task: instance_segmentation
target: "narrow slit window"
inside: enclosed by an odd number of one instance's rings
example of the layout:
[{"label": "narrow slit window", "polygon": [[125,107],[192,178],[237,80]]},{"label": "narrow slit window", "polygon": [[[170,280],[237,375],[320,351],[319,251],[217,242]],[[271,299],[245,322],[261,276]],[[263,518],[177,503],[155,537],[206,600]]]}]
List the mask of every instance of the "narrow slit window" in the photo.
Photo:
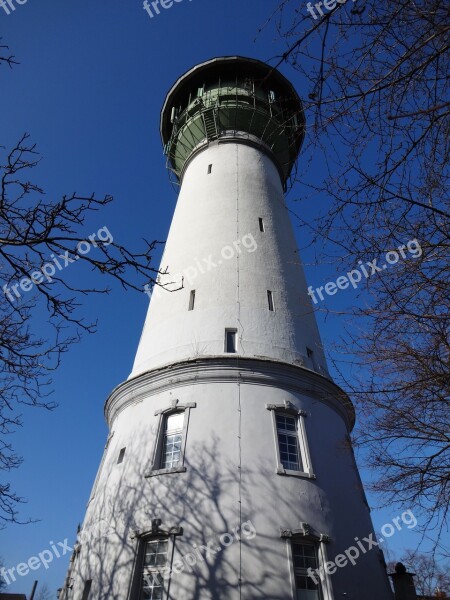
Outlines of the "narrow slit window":
[{"label": "narrow slit window", "polygon": [[195,290],[191,290],[190,294],[189,305],[189,306],[188,310],[190,311],[194,310],[195,302],[195,297],[196,293]]},{"label": "narrow slit window", "polygon": [[259,218],[259,228],[261,232],[264,232],[265,231],[263,218]]},{"label": "narrow slit window", "polygon": [[268,290],[267,293],[268,305],[269,311],[274,311],[274,308],[273,295],[272,291]]},{"label": "narrow slit window", "polygon": [[82,600],[88,600],[92,584],[92,580],[86,580],[85,583],[83,591]]},{"label": "narrow slit window", "polygon": [[208,167],[208,174],[211,174],[212,173],[212,169],[213,165],[211,164],[209,164]]},{"label": "narrow slit window", "polygon": [[126,449],[127,448],[122,448],[119,453],[118,460],[117,459],[117,464],[121,464],[123,461]]},{"label": "narrow slit window", "polygon": [[236,353],[237,351],[237,330],[235,329],[226,329],[225,334],[225,351],[228,353]]},{"label": "narrow slit window", "polygon": [[310,359],[313,369],[316,369],[317,367],[315,357],[313,350],[307,347],[306,349],[307,353],[307,357]]}]

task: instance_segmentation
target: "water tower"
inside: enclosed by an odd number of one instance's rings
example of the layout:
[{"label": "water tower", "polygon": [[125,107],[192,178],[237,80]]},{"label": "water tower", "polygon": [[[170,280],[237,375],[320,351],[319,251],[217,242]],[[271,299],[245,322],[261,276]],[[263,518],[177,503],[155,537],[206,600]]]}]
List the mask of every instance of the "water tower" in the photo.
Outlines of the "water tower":
[{"label": "water tower", "polygon": [[221,57],[202,63],[184,74],[168,93],[161,114],[161,133],[169,170],[181,188],[161,264],[162,276],[153,294],[130,378],[114,390],[104,406],[110,433],[60,599],[85,600],[301,600],[383,600],[391,597],[381,553],[375,548],[361,553],[354,564],[325,565],[374,531],[349,439],[354,422],[353,404],[329,376],[322,347],[283,194],[305,135],[305,119],[301,102],[292,85],[278,71],[257,60],[239,57]]}]

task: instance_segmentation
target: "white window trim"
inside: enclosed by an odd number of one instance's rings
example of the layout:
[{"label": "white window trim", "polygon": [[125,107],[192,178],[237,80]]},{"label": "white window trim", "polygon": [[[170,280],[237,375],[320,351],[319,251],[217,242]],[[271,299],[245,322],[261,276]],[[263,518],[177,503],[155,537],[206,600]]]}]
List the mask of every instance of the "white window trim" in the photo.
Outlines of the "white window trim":
[{"label": "white window trim", "polygon": [[[190,410],[196,407],[196,403],[179,404],[179,400],[174,400],[168,408],[155,411],[155,416],[159,418],[156,436],[152,453],[151,465],[149,470],[144,477],[150,477],[168,474],[186,472],[185,462],[186,442],[189,425],[190,415]],[[183,412],[184,416],[182,431],[182,439],[180,455],[181,457],[180,462],[176,467],[165,469],[160,468],[162,452],[165,434],[165,428],[166,418],[172,414],[178,412]]]},{"label": "white window trim", "polygon": [[[313,474],[311,459],[307,439],[305,423],[306,412],[297,408],[290,401],[285,401],[284,404],[275,405],[273,404],[266,404],[266,409],[271,411],[277,464],[276,472],[280,475],[303,477],[314,479],[317,477]],[[281,462],[279,446],[278,433],[276,418],[276,413],[285,414],[297,418],[298,428],[297,427],[299,448],[303,464],[304,471],[291,470],[285,469]]]},{"label": "white window trim", "polygon": [[[286,539],[287,545],[287,552],[290,569],[290,575],[292,598],[296,600],[297,590],[295,580],[295,571],[292,546],[292,543],[310,543],[316,546],[318,561],[318,568],[322,567],[327,563],[328,559],[326,545],[331,541],[328,535],[322,534],[318,534],[313,531],[307,523],[301,523],[299,529],[290,530],[281,528],[281,537]],[[323,578],[319,577],[320,581],[320,600],[334,600],[334,597],[331,580],[331,576],[323,569]]]},{"label": "white window trim", "polygon": [[133,531],[130,535],[131,539],[136,541],[134,566],[129,586],[128,600],[134,600],[140,594],[142,582],[143,563],[145,546],[147,542],[155,540],[168,540],[167,561],[165,569],[169,570],[170,576],[164,579],[164,600],[170,600],[170,591],[171,577],[175,546],[175,537],[183,535],[183,527],[172,527],[168,529],[160,529],[161,520],[157,519],[152,521],[152,529],[149,531]]}]

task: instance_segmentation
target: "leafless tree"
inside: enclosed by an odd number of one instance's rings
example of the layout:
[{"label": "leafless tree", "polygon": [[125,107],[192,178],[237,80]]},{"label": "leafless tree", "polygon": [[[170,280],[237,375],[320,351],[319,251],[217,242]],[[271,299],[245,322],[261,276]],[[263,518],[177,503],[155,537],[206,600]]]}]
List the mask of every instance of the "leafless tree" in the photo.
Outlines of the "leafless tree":
[{"label": "leafless tree", "polygon": [[54,597],[51,592],[47,584],[45,582],[42,586],[38,587],[38,589],[37,593],[35,597],[36,600],[52,600]]},{"label": "leafless tree", "polygon": [[[0,44],[0,65],[5,64],[11,67],[15,64],[19,64],[18,63],[15,59],[14,55],[10,54],[9,51],[9,46]],[[0,43],[2,40],[2,38],[0,38]]]},{"label": "leafless tree", "polygon": [[[356,0],[319,6],[287,0],[274,3],[275,11],[265,26],[274,26],[287,45],[284,53],[273,61],[276,67],[287,61],[298,73],[298,87],[303,90],[308,127],[302,162],[324,165],[324,170],[308,186],[299,180],[296,188],[304,201],[321,198],[325,211],[313,222],[298,221],[311,230],[313,242],[325,248],[318,261],[334,260],[336,277],[349,271],[376,259],[386,264],[385,254],[416,238],[423,251],[419,259],[408,255],[387,269],[372,275],[359,286],[360,302],[353,292],[348,332],[339,348],[344,354],[334,353],[335,367],[342,376],[342,383],[359,405],[360,425],[356,436],[369,466],[375,469],[375,487],[387,502],[414,507],[426,517],[425,530],[436,528],[435,537],[438,541],[447,515],[449,499],[450,447],[449,421],[450,379],[449,375],[450,277],[448,175],[450,101],[448,95],[450,6],[441,0]],[[318,309],[328,310],[325,302]]]},{"label": "leafless tree", "polygon": [[[105,226],[98,230],[96,239],[88,239],[93,232],[88,230],[85,222],[92,214],[108,205],[113,199],[109,196],[98,198],[94,195],[85,196],[74,193],[56,201],[46,200],[43,188],[30,180],[30,172],[41,160],[36,147],[26,133],[12,150],[4,152],[0,162],[0,376],[0,469],[4,474],[20,465],[22,460],[15,452],[10,440],[11,435],[21,423],[21,404],[51,410],[57,405],[47,397],[51,390],[51,374],[59,365],[63,355],[73,343],[78,342],[82,334],[95,332],[96,323],[86,321],[81,310],[81,299],[94,294],[102,294],[110,292],[104,280],[119,282],[123,288],[142,291],[145,284],[153,285],[158,272],[152,266],[152,254],[159,241],[144,242],[142,250],[138,252],[119,243],[117,236],[120,232],[112,232]],[[0,485],[0,525],[10,521],[18,521],[18,504],[21,500],[11,488],[9,483],[2,481]],[[14,65],[14,58],[3,45],[0,49],[0,64]],[[84,269],[84,281],[73,273]]]}]

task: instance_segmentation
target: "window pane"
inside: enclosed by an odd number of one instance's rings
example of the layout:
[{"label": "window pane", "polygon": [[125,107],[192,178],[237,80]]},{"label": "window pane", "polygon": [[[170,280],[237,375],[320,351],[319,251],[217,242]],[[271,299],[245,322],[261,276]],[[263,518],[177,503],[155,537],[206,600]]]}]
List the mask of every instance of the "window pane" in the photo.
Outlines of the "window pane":
[{"label": "window pane", "polygon": [[297,600],[320,600],[319,591],[317,590],[306,590],[298,589],[297,592],[297,597],[296,595]]},{"label": "window pane", "polygon": [[315,584],[311,577],[310,577],[306,575],[297,575],[296,578],[296,586],[297,590],[318,590],[318,584]]},{"label": "window pane", "polygon": [[280,456],[281,462],[284,468],[291,470],[302,470],[303,468],[299,453],[299,449],[297,435],[289,435],[282,433],[278,433]]},{"label": "window pane", "polygon": [[145,559],[144,564],[147,566],[153,566],[155,563],[156,557],[158,554],[162,554],[167,557],[167,548],[168,542],[165,540],[158,540],[154,541],[147,542],[145,555]]},{"label": "window pane", "polygon": [[297,593],[296,600],[320,600],[320,583],[315,583],[312,578],[308,576],[307,571],[308,567],[314,570],[318,567],[318,562],[316,548],[313,544],[303,543],[293,543],[292,546],[295,575],[295,581]]},{"label": "window pane", "polygon": [[163,580],[162,576],[158,573],[144,573],[143,578],[142,592],[141,596],[141,600],[159,600],[163,598]]},{"label": "window pane", "polygon": [[286,415],[281,414],[277,414],[276,416],[277,428],[287,431],[293,431],[293,432],[297,430],[296,423],[296,418]]},{"label": "window pane", "polygon": [[294,567],[306,569],[310,567],[313,569],[317,569],[317,556],[315,547],[311,544],[303,544],[295,543],[292,545],[293,549],[293,553]]},{"label": "window pane", "polygon": [[276,414],[276,420],[280,457],[280,462],[284,468],[290,470],[303,471],[304,469],[303,463],[300,452],[297,428],[297,418],[287,415],[278,413],[280,414]]},{"label": "window pane", "polygon": [[146,543],[144,565],[142,576],[142,585],[141,589],[140,600],[161,600],[164,596],[164,591],[163,584],[164,582],[162,573],[167,563],[167,558],[168,544],[167,540],[153,540]]},{"label": "window pane", "polygon": [[181,455],[182,436],[181,433],[171,434],[169,433],[164,436],[164,443],[162,453],[162,461],[161,468],[174,468],[179,464]]},{"label": "window pane", "polygon": [[183,426],[184,418],[184,412],[175,413],[170,415],[166,418],[166,431],[169,432],[169,431],[182,430]]}]

